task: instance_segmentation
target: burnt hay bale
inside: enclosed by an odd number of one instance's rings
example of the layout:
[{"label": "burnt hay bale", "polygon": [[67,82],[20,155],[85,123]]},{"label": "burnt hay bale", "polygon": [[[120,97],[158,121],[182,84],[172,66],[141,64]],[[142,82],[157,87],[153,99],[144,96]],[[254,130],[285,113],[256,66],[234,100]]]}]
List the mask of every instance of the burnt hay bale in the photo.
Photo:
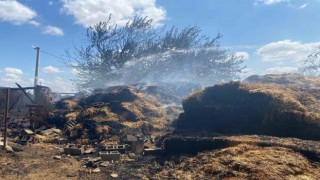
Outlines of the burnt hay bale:
[{"label": "burnt hay bale", "polygon": [[[117,86],[108,88],[96,90],[91,96],[85,97],[77,101],[65,100],[58,103],[57,107],[61,107],[53,113],[54,117],[60,117],[60,119],[54,119],[51,123],[58,123],[59,125],[62,123],[67,132],[72,132],[77,131],[78,136],[74,138],[81,143],[89,141],[94,142],[104,143],[108,141],[116,141],[121,136],[125,134],[142,135],[148,137],[153,134],[159,134],[159,132],[165,131],[165,128],[169,120],[164,110],[156,98],[151,98],[143,93],[138,91],[133,88],[126,86]],[[77,121],[76,125],[71,126],[67,123],[71,121]]]},{"label": "burnt hay bale", "polygon": [[208,131],[226,134],[257,134],[284,137],[295,137],[305,139],[320,140],[320,114],[319,110],[320,100],[316,98],[313,94],[292,88],[266,84],[252,84],[235,82],[213,86],[197,92],[184,99],[183,103],[184,113],[181,114],[176,123],[177,129],[184,130]]},{"label": "burnt hay bale", "polygon": [[119,101],[123,102],[123,101],[127,102],[131,102],[137,99],[138,97],[137,93],[131,88],[127,86],[117,86],[113,87],[110,87],[104,90],[96,91],[95,90],[94,94],[86,98],[85,101],[88,105],[89,104],[97,102],[106,102]]}]

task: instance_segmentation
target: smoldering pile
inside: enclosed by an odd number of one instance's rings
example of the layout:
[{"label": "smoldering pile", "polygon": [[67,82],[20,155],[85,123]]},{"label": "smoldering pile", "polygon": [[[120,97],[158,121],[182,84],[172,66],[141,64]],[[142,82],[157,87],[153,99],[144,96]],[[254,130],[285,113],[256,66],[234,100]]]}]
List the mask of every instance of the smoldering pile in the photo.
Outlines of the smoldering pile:
[{"label": "smoldering pile", "polygon": [[216,85],[197,92],[191,95],[183,101],[184,113],[181,114],[177,122],[177,128],[180,130],[186,130],[205,131],[226,134],[253,134],[268,135],[282,137],[294,137],[304,139],[319,140],[320,136],[319,132],[320,128],[320,112],[318,108],[320,104],[320,100],[315,94],[295,88],[288,87],[271,84],[252,84],[236,82],[226,83],[227,84]]},{"label": "smoldering pile", "polygon": [[97,143],[104,144],[110,142],[118,142],[121,137],[130,134],[147,139],[152,140],[157,139],[164,134],[170,131],[171,126],[167,125],[174,119],[177,118],[181,111],[181,106],[180,104],[184,90],[186,94],[192,91],[185,87],[185,91],[180,85],[178,89],[172,85],[162,86],[140,83],[126,86],[116,86],[103,89],[97,89],[89,96],[82,98],[67,98],[56,103],[56,109],[48,120],[48,122],[63,130],[63,131],[70,139],[74,139],[78,143],[84,144]]}]

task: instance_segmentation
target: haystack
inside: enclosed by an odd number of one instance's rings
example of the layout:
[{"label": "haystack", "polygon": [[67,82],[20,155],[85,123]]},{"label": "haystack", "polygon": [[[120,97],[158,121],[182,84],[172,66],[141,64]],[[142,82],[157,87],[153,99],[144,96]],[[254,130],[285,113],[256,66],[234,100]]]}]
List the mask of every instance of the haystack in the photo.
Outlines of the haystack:
[{"label": "haystack", "polygon": [[295,137],[305,139],[320,140],[320,100],[313,94],[293,88],[268,84],[252,84],[236,82],[232,82],[207,88],[193,94],[186,98],[183,102],[184,113],[182,113],[176,123],[178,130],[184,130],[207,131],[225,134],[253,134],[268,135],[282,137]]},{"label": "haystack", "polygon": [[158,133],[163,130],[168,122],[168,119],[165,112],[161,107],[160,103],[154,98],[150,98],[128,86],[118,86],[109,88],[96,90],[91,96],[74,101],[70,100],[70,99],[57,103],[60,109],[56,111],[55,116],[59,115],[60,119],[54,122],[63,122],[67,135],[72,133],[73,131],[72,138],[77,139],[82,142],[95,141],[103,142],[113,140],[119,140],[120,137],[127,134],[140,135],[148,137],[154,133]]}]

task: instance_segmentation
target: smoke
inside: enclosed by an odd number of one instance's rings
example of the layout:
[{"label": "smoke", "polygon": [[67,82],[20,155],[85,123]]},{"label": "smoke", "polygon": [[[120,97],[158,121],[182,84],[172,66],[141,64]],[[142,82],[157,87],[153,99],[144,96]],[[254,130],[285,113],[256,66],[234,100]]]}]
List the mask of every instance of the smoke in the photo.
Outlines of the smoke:
[{"label": "smoke", "polygon": [[242,57],[233,54],[227,55],[225,50],[221,50],[218,46],[213,48],[197,48],[185,50],[177,50],[173,49],[162,53],[158,53],[130,60],[125,63],[123,67],[119,69],[115,69],[104,77],[97,78],[99,86],[109,86],[125,84],[130,84],[142,82],[155,83],[168,83],[181,82],[199,84],[203,86],[213,85],[217,83],[230,81],[238,78],[238,75],[241,71],[240,63],[244,60]]}]

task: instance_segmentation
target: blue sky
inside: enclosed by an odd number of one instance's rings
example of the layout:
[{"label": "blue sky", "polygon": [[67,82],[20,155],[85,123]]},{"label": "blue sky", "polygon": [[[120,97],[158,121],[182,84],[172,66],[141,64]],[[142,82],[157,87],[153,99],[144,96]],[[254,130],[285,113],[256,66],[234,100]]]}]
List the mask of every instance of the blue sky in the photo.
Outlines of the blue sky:
[{"label": "blue sky", "polygon": [[112,13],[116,23],[123,24],[135,15],[153,18],[156,26],[175,26],[180,28],[190,25],[197,25],[203,30],[203,34],[213,36],[220,32],[225,36],[221,40],[221,45],[246,58],[247,75],[258,74],[292,72],[298,68],[309,53],[314,52],[316,47],[320,45],[320,25],[317,19],[320,15],[320,0],[193,0],[58,0],[54,1],[40,0],[0,0],[0,86],[14,86],[14,82],[18,82],[25,86],[31,86],[33,82],[36,52],[31,46],[39,46],[42,50],[41,56],[40,71],[41,84],[51,86],[55,92],[71,92],[73,87],[69,80],[74,78],[77,72],[75,70],[66,68],[59,58],[46,54],[45,52],[58,56],[64,56],[67,49],[72,50],[75,45],[79,45],[85,37],[86,28],[91,25],[104,20]]}]

